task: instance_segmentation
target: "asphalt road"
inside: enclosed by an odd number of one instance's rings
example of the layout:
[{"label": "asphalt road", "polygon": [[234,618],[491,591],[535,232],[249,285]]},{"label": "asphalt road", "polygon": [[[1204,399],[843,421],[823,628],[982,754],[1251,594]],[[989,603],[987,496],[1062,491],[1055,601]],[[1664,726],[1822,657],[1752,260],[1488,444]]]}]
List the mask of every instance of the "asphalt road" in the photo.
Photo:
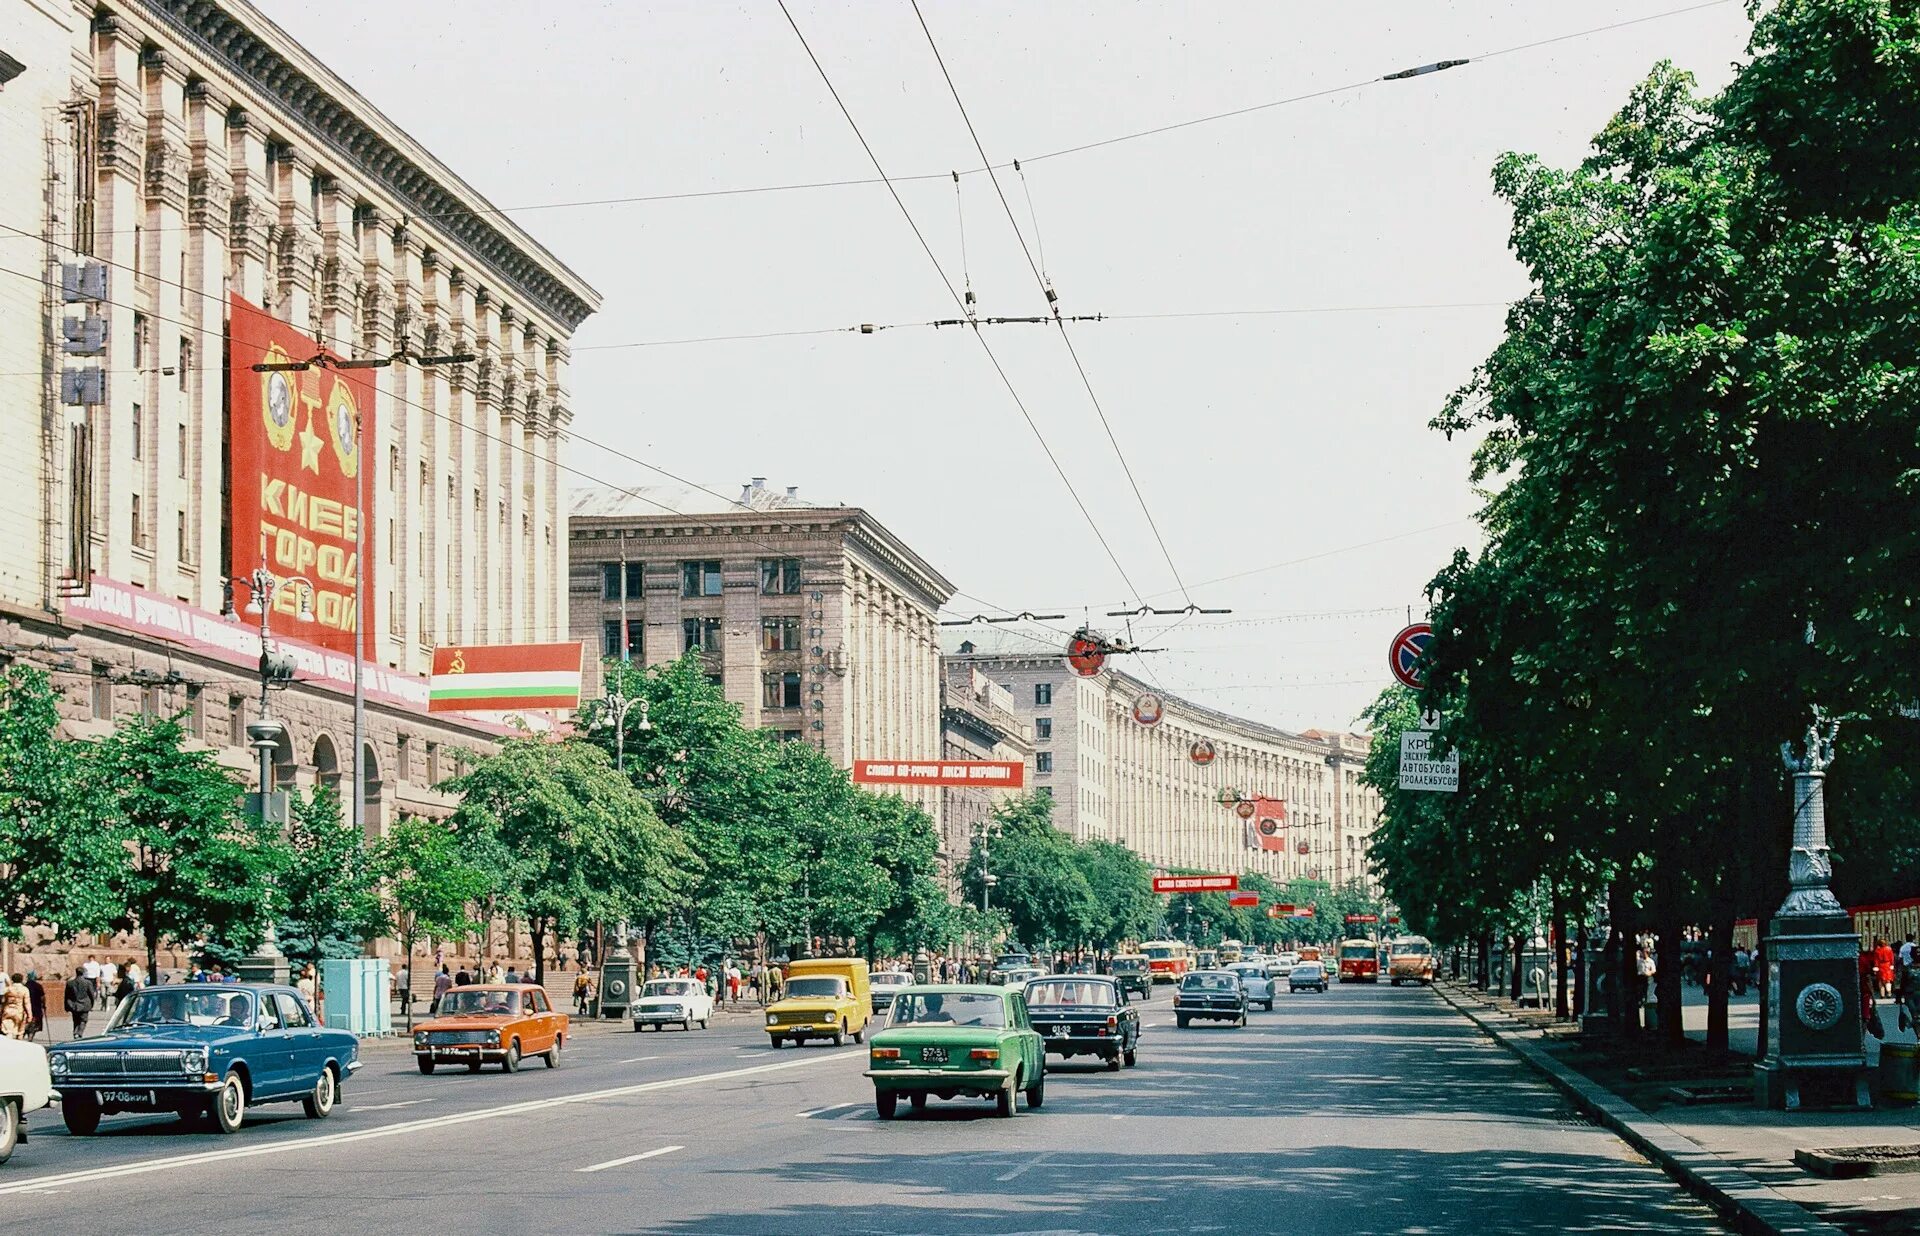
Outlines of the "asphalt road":
[{"label": "asphalt road", "polygon": [[405,1052],[375,1047],[330,1120],[307,1121],[296,1105],[256,1108],[240,1135],[225,1138],[163,1118],[110,1118],[95,1138],[69,1138],[53,1108],[30,1118],[31,1139],[0,1172],[0,1205],[16,1230],[61,1230],[79,1221],[144,1232],[704,1233],[1194,1233],[1666,1232],[1722,1230],[1706,1211],[1611,1134],[1585,1123],[1522,1067],[1425,989],[1362,986],[1282,996],[1273,1013],[1254,1012],[1249,1027],[1175,1029],[1164,989],[1147,1005],[1139,1068],[1116,1073],[1077,1063],[1050,1070],[1044,1109],[995,1120],[987,1103],[934,1101],[925,1116],[877,1121],[861,1046],[769,1049],[760,1030],[743,1024],[690,1033],[582,1032],[559,1070],[417,1073]]}]

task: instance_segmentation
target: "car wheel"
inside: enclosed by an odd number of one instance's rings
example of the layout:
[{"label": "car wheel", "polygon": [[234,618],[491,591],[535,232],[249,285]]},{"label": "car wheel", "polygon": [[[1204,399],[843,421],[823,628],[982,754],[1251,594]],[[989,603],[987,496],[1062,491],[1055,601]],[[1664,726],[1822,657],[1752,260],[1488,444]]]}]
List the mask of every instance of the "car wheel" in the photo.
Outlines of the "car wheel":
[{"label": "car wheel", "polygon": [[1026,1106],[1031,1110],[1042,1108],[1044,1101],[1044,1080],[1045,1072],[1043,1068],[1035,1079],[1034,1084],[1025,1091]]},{"label": "car wheel", "polygon": [[689,1013],[682,1021],[683,1031],[691,1033],[694,1020]]},{"label": "car wheel", "polygon": [[0,1103],[0,1163],[4,1163],[10,1158],[20,1139],[21,1123],[20,1103],[16,1100],[7,1100]]},{"label": "car wheel", "polygon": [[517,1072],[521,1061],[520,1043],[515,1039],[510,1042],[502,1061],[503,1071],[509,1073]]},{"label": "car wheel", "polygon": [[782,1035],[769,1035],[770,1049],[777,1050],[783,1046],[785,1041]]},{"label": "car wheel", "polygon": [[1176,1022],[1178,1027],[1183,1029],[1189,1027],[1189,1018],[1185,1015],[1176,1015]]},{"label": "car wheel", "polygon": [[[885,1121],[894,1119],[897,1110],[898,1096],[897,1092],[876,1090],[875,1097],[876,1113],[879,1119]],[[916,1100],[921,1097],[915,1096]]]},{"label": "car wheel", "polygon": [[1121,1054],[1117,1052],[1106,1057],[1106,1064],[1109,1071],[1118,1071],[1122,1066]]},{"label": "car wheel", "polygon": [[864,1026],[859,1030],[854,1031],[852,1035],[853,1041],[857,1044],[862,1043],[864,1038]]},{"label": "car wheel", "polygon": [[324,1067],[312,1090],[303,1100],[304,1111],[310,1119],[323,1119],[330,1115],[338,1096],[337,1084],[332,1067]]},{"label": "car wheel", "polygon": [[211,1102],[216,1129],[223,1134],[234,1134],[240,1130],[244,1122],[247,1104],[245,1088],[238,1073],[228,1072],[221,1088]]},{"label": "car wheel", "polygon": [[559,1067],[564,1041],[563,1036],[556,1036],[552,1045],[543,1057],[544,1061],[548,1068],[553,1069]]},{"label": "car wheel", "polygon": [[1017,1083],[1017,1077],[1005,1087],[998,1091],[995,1096],[995,1116],[1002,1118],[1011,1118],[1015,1113],[1015,1098]]},{"label": "car wheel", "polygon": [[632,1026],[633,1032],[638,1033],[642,1032],[644,1029],[644,1025],[636,1020]]},{"label": "car wheel", "polygon": [[833,1045],[837,1047],[843,1045],[846,1031],[845,1023],[843,1021],[837,1030],[833,1033],[832,1038]]},{"label": "car wheel", "polygon": [[1269,999],[1263,1003],[1263,1010],[1269,1012],[1273,1011],[1274,1003],[1272,999]]},{"label": "car wheel", "polygon": [[1125,1067],[1135,1067],[1137,1063],[1137,1051],[1133,1048],[1129,1048],[1124,1051],[1122,1057]]},{"label": "car wheel", "polygon": [[426,1057],[417,1057],[416,1062],[420,1073],[430,1075],[435,1071],[435,1062],[432,1058]]},{"label": "car wheel", "polygon": [[63,1121],[70,1134],[77,1136],[90,1136],[97,1131],[101,1118],[101,1110],[97,1100],[90,1095],[84,1096],[63,1096],[61,1105]]},{"label": "car wheel", "polygon": [[700,1027],[703,1031],[707,1029],[709,1023],[707,1018],[702,1018],[699,1023]]},{"label": "car wheel", "polygon": [[917,1115],[924,1114],[928,1101],[928,1095],[923,1092],[915,1092],[910,1097],[910,1101],[913,1112]]},{"label": "car wheel", "polygon": [[1243,1010],[1233,1023],[1235,1028],[1244,1028],[1247,1024],[1247,1016]]}]

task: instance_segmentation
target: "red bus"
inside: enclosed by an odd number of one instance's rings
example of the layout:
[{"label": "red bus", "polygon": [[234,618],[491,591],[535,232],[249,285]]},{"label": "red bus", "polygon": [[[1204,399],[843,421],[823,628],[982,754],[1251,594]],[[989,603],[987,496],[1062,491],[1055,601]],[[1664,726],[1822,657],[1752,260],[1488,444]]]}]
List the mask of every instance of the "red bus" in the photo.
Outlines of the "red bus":
[{"label": "red bus", "polygon": [[1147,957],[1153,982],[1177,982],[1193,967],[1193,950],[1184,942],[1173,940],[1149,940],[1140,945],[1140,952]]},{"label": "red bus", "polygon": [[1343,941],[1338,947],[1338,977],[1340,982],[1377,982],[1379,966],[1377,946],[1371,940],[1355,938]]}]

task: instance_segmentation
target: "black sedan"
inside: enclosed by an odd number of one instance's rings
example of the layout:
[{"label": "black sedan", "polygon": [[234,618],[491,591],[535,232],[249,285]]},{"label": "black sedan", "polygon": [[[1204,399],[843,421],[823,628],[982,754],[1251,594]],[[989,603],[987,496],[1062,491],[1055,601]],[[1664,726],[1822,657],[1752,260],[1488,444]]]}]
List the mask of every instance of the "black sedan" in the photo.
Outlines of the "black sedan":
[{"label": "black sedan", "polygon": [[1024,989],[1031,1023],[1043,1037],[1045,1052],[1067,1058],[1091,1054],[1104,1060],[1112,1071],[1135,1065],[1140,1032],[1139,1014],[1125,1003],[1114,979],[1098,976],[1057,975],[1031,980]]},{"label": "black sedan", "polygon": [[1191,971],[1183,977],[1174,995],[1174,1009],[1178,1026],[1185,1029],[1193,1019],[1226,1021],[1237,1027],[1243,1027],[1247,1020],[1247,998],[1237,976],[1227,970]]}]

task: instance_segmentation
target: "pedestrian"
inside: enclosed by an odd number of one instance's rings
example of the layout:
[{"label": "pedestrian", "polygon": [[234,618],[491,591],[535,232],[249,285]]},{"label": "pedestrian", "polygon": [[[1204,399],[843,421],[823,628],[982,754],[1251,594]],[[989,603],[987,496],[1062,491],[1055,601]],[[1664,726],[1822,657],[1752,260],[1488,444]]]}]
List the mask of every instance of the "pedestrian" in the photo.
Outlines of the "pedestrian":
[{"label": "pedestrian", "polygon": [[102,983],[102,967],[96,956],[90,954],[82,967],[81,973],[93,986],[97,1002],[104,994]]},{"label": "pedestrian", "polygon": [[509,985],[515,984],[520,982],[516,966],[510,962],[505,973],[504,982]]},{"label": "pedestrian", "polygon": [[132,981],[135,989],[138,990],[147,986],[148,982],[144,969],[136,961],[129,964],[127,968],[128,976]]},{"label": "pedestrian", "polygon": [[589,985],[586,973],[582,971],[577,974],[573,984],[573,999],[575,1014],[580,1015],[585,1015],[588,989]]},{"label": "pedestrian", "polygon": [[471,984],[472,977],[463,964],[463,968],[455,974],[453,982],[453,987],[465,987]]},{"label": "pedestrian", "polygon": [[113,991],[113,1000],[110,1010],[118,1008],[120,1004],[131,999],[136,990],[129,974],[127,966],[123,964],[116,967]]},{"label": "pedestrian", "polygon": [[1730,992],[1736,996],[1745,994],[1751,962],[1750,955],[1744,946],[1736,945],[1733,955],[1733,966],[1730,976]]},{"label": "pedestrian", "polygon": [[1877,939],[1874,950],[1874,970],[1876,981],[1876,994],[1881,999],[1891,998],[1895,963],[1895,954],[1888,941],[1884,937]]},{"label": "pedestrian", "polygon": [[503,971],[499,962],[495,960],[488,963],[486,981],[490,984],[500,984],[503,980]]},{"label": "pedestrian", "polygon": [[442,962],[434,979],[433,1000],[430,1011],[437,1013],[444,997],[454,984],[454,980],[446,963]]},{"label": "pedestrian", "polygon": [[394,983],[394,998],[404,1012],[409,1011],[412,1001],[411,984],[412,980],[410,959],[403,959],[395,974]]},{"label": "pedestrian", "polygon": [[31,1018],[28,1029],[27,1038],[35,1039],[44,1028],[46,1008],[46,994],[45,989],[35,970],[26,971],[26,984],[29,990],[31,1005]]},{"label": "pedestrian", "polygon": [[90,1015],[96,1004],[94,983],[86,977],[83,971],[77,971],[64,985],[63,1002],[65,1010],[72,1020],[72,1038],[79,1038],[85,1035]]},{"label": "pedestrian", "polygon": [[31,996],[21,973],[15,972],[11,976],[4,993],[0,998],[0,1034],[8,1038],[19,1039],[24,1037],[31,1022],[32,1013]]},{"label": "pedestrian", "polygon": [[739,1002],[742,976],[738,966],[730,961],[726,965],[726,981],[729,992],[729,1000],[735,1003]]},{"label": "pedestrian", "polygon": [[311,1008],[316,1004],[318,990],[316,972],[313,963],[308,963],[301,971],[296,984],[297,989]]},{"label": "pedestrian", "polygon": [[1636,988],[1635,999],[1637,1004],[1644,1004],[1648,1002],[1656,972],[1656,961],[1649,949],[1642,947],[1638,950],[1636,962]]}]

